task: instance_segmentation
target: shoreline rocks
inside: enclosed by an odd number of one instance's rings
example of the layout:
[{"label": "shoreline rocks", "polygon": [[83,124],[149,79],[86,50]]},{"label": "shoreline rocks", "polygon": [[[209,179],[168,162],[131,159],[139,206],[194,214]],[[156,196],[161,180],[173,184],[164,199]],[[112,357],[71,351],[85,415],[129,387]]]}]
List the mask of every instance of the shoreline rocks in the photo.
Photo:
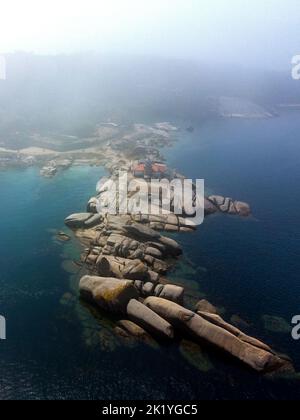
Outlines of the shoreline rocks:
[{"label": "shoreline rocks", "polygon": [[174,331],[172,326],[155,312],[150,309],[146,306],[136,300],[132,299],[128,304],[127,309],[127,314],[130,320],[148,331],[152,333],[156,336],[163,338],[172,339],[174,338]]},{"label": "shoreline rocks", "polygon": [[250,206],[246,203],[239,201],[234,201],[230,198],[226,198],[222,196],[217,196],[213,195],[208,197],[206,203],[208,214],[212,214],[215,207],[215,212],[220,211],[223,213],[227,213],[230,215],[238,215],[242,217],[249,217],[251,214],[251,210]]},{"label": "shoreline rocks", "polygon": [[196,305],[196,312],[201,311],[212,314],[218,314],[218,311],[216,307],[206,300],[202,299],[204,300],[199,301]]},{"label": "shoreline rocks", "polygon": [[173,327],[181,329],[186,332],[190,333],[194,338],[202,340],[231,355],[252,368],[256,371],[266,373],[278,370],[287,366],[287,361],[274,354],[269,347],[249,337],[247,341],[242,340],[241,336],[233,334],[229,327],[224,328],[225,325],[224,321],[218,324],[212,323],[205,319],[201,316],[190,311],[175,303],[159,298],[154,297],[150,297],[145,300],[144,304],[149,308],[171,324]]},{"label": "shoreline rocks", "polygon": [[[111,203],[111,185],[120,168],[130,172],[131,165],[126,153],[120,147],[117,159],[114,155],[108,167],[112,177],[98,191],[98,195],[89,200],[86,213],[74,214],[66,218],[65,223],[73,232],[85,248],[81,258],[90,275],[83,276],[79,284],[81,297],[108,313],[123,315],[116,327],[116,332],[125,338],[148,338],[153,335],[158,338],[170,340],[178,336],[184,339],[187,334],[194,343],[200,342],[226,353],[255,370],[263,373],[285,369],[292,370],[291,363],[277,355],[270,347],[257,339],[249,336],[220,317],[216,308],[205,299],[197,303],[195,313],[185,307],[183,287],[169,283],[164,277],[175,264],[183,252],[179,242],[163,233],[193,233],[197,227],[190,219],[170,213],[162,214],[97,214],[99,199],[104,209]],[[244,217],[252,215],[249,204],[226,197],[213,195],[204,198],[204,208],[205,216],[220,213]],[[135,146],[141,133],[149,133],[143,125],[136,125],[137,134],[125,140]],[[164,123],[153,129],[152,134],[173,131],[172,127]]]},{"label": "shoreline rocks", "polygon": [[80,281],[80,285],[79,285],[81,297],[97,305],[103,310],[114,313],[126,313],[127,304],[130,300],[138,297],[138,293],[132,281],[126,280],[118,280],[114,278],[103,278],[85,275]]}]

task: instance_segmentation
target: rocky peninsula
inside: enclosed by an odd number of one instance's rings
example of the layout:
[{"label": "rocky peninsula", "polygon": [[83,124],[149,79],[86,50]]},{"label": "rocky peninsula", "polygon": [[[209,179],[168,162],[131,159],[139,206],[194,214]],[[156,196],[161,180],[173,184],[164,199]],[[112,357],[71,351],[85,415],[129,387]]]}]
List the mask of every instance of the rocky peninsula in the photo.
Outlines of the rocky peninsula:
[{"label": "rocky peninsula", "polygon": [[[95,307],[116,319],[115,333],[122,336],[143,340],[154,338],[158,340],[168,341],[188,338],[196,343],[200,343],[226,354],[260,373],[293,371],[292,362],[286,357],[278,354],[266,344],[246,334],[223,319],[213,305],[201,299],[193,309],[186,301],[184,288],[168,282],[168,273],[177,263],[184,251],[176,240],[170,234],[190,234],[198,228],[184,215],[178,215],[173,213],[156,215],[150,214],[99,214],[97,204],[107,202],[110,198],[109,189],[103,188],[98,191],[98,195],[89,200],[86,213],[74,214],[66,218],[65,223],[74,233],[83,247],[81,261],[87,272],[80,280],[79,287],[81,298]],[[132,172],[132,162],[141,159],[162,159],[160,148],[171,144],[177,129],[166,122],[152,126],[135,125],[133,131],[123,136],[120,140],[108,142],[102,152],[101,160],[105,165],[112,181],[116,178],[118,171],[126,171],[132,179],[136,178]],[[214,195],[204,198],[204,212],[206,217],[219,212],[247,218],[251,213],[250,206],[246,203],[221,196]],[[177,177],[183,176],[174,172]]]}]

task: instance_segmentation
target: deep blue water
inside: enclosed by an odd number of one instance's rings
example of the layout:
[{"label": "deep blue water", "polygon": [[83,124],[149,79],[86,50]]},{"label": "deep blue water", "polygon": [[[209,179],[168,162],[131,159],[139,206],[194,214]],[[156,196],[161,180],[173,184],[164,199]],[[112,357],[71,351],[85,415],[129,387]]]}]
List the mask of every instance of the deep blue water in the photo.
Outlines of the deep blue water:
[{"label": "deep blue water", "polygon": [[207,271],[200,281],[201,289],[215,303],[226,308],[232,314],[238,314],[249,322],[262,338],[266,339],[279,350],[292,356],[299,370],[300,366],[300,343],[292,340],[289,333],[283,334],[271,334],[263,328],[262,315],[269,315],[284,318],[290,325],[292,317],[300,312],[300,239],[298,199],[300,195],[300,112],[290,112],[278,118],[269,120],[229,120],[211,121],[198,126],[193,134],[181,133],[181,141],[167,154],[170,164],[193,179],[205,178],[207,193],[224,195],[250,203],[254,214],[250,219],[222,216],[207,218],[195,235],[182,239],[191,259],[199,266],[204,267]]},{"label": "deep blue water", "polygon": [[[7,318],[7,340],[0,342],[0,398],[67,398],[94,399],[113,398],[170,399],[290,398],[299,396],[299,381],[294,379],[266,379],[219,355],[203,352],[197,369],[190,361],[195,361],[195,356],[184,358],[176,345],[157,347],[122,343],[112,332],[113,323],[102,315],[96,320],[88,308],[79,302],[77,294],[78,273],[68,260],[78,258],[79,250],[74,243],[61,244],[54,239],[53,229],[63,229],[63,219],[71,213],[85,210],[85,203],[94,192],[96,183],[103,172],[100,168],[73,168],[51,180],[40,178],[37,170],[0,172],[0,221],[1,225],[0,248],[0,313]],[[237,314],[249,324],[247,331],[267,341],[279,351],[286,353],[293,358],[296,368],[300,370],[300,343],[292,340],[289,332],[272,332],[265,328],[262,316],[269,315],[284,318],[288,324],[294,314],[300,313],[299,255],[300,245],[298,198],[300,181],[300,127],[299,114],[291,113],[277,119],[262,121],[229,120],[209,122],[199,125],[193,134],[181,132],[180,141],[168,154],[170,164],[192,178],[205,178],[208,190],[249,202],[253,209],[253,218],[246,220],[230,217],[214,216],[206,220],[197,233],[180,237],[190,264],[183,264],[172,274],[173,278],[183,282],[199,296],[205,296],[213,303],[223,308],[226,319]]]}]

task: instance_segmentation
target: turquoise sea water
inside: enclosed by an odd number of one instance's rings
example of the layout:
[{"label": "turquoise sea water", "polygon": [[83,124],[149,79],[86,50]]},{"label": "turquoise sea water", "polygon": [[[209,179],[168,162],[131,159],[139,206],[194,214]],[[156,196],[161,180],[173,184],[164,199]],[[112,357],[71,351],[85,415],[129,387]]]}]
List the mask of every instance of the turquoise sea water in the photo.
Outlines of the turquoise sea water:
[{"label": "turquoise sea water", "polygon": [[[40,178],[36,169],[0,172],[0,221],[1,225],[0,248],[0,314],[7,318],[7,340],[0,342],[0,398],[54,398],[95,399],[112,398],[171,399],[290,398],[298,396],[300,382],[296,379],[276,379],[263,378],[244,367],[221,355],[185,344],[178,348],[177,344],[158,346],[123,342],[112,333],[113,323],[102,314],[95,318],[89,309],[77,297],[78,268],[69,261],[78,258],[79,249],[75,242],[63,244],[55,240],[54,230],[64,229],[63,220],[70,213],[84,211],[87,200],[94,193],[96,183],[103,173],[102,168],[73,168],[50,180]],[[227,320],[236,315],[243,319],[246,331],[266,341],[277,349],[293,358],[296,368],[300,371],[299,343],[292,340],[289,331],[276,332],[266,328],[263,317],[269,315],[283,318],[288,327],[293,315],[300,313],[299,253],[300,242],[298,200],[300,189],[300,144],[299,140],[300,122],[298,113],[291,113],[277,119],[262,121],[213,121],[197,126],[194,133],[180,132],[180,142],[167,153],[170,164],[192,178],[205,178],[209,191],[248,201],[253,207],[253,217],[248,220],[230,217],[214,216],[206,220],[196,234],[179,236],[185,250],[185,259],[171,275],[174,280],[185,284],[192,293],[207,298],[222,309]]]}]

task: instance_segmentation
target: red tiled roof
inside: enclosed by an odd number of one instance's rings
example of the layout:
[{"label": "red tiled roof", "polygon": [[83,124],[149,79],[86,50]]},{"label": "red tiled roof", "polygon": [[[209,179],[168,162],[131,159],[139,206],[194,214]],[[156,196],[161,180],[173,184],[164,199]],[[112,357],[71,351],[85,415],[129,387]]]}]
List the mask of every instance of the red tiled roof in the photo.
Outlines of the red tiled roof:
[{"label": "red tiled roof", "polygon": [[[153,164],[152,165],[152,171],[155,173],[165,173],[167,170],[167,166],[163,164],[155,163]],[[145,164],[141,163],[133,166],[133,171],[140,172],[144,172],[145,170]]]}]

